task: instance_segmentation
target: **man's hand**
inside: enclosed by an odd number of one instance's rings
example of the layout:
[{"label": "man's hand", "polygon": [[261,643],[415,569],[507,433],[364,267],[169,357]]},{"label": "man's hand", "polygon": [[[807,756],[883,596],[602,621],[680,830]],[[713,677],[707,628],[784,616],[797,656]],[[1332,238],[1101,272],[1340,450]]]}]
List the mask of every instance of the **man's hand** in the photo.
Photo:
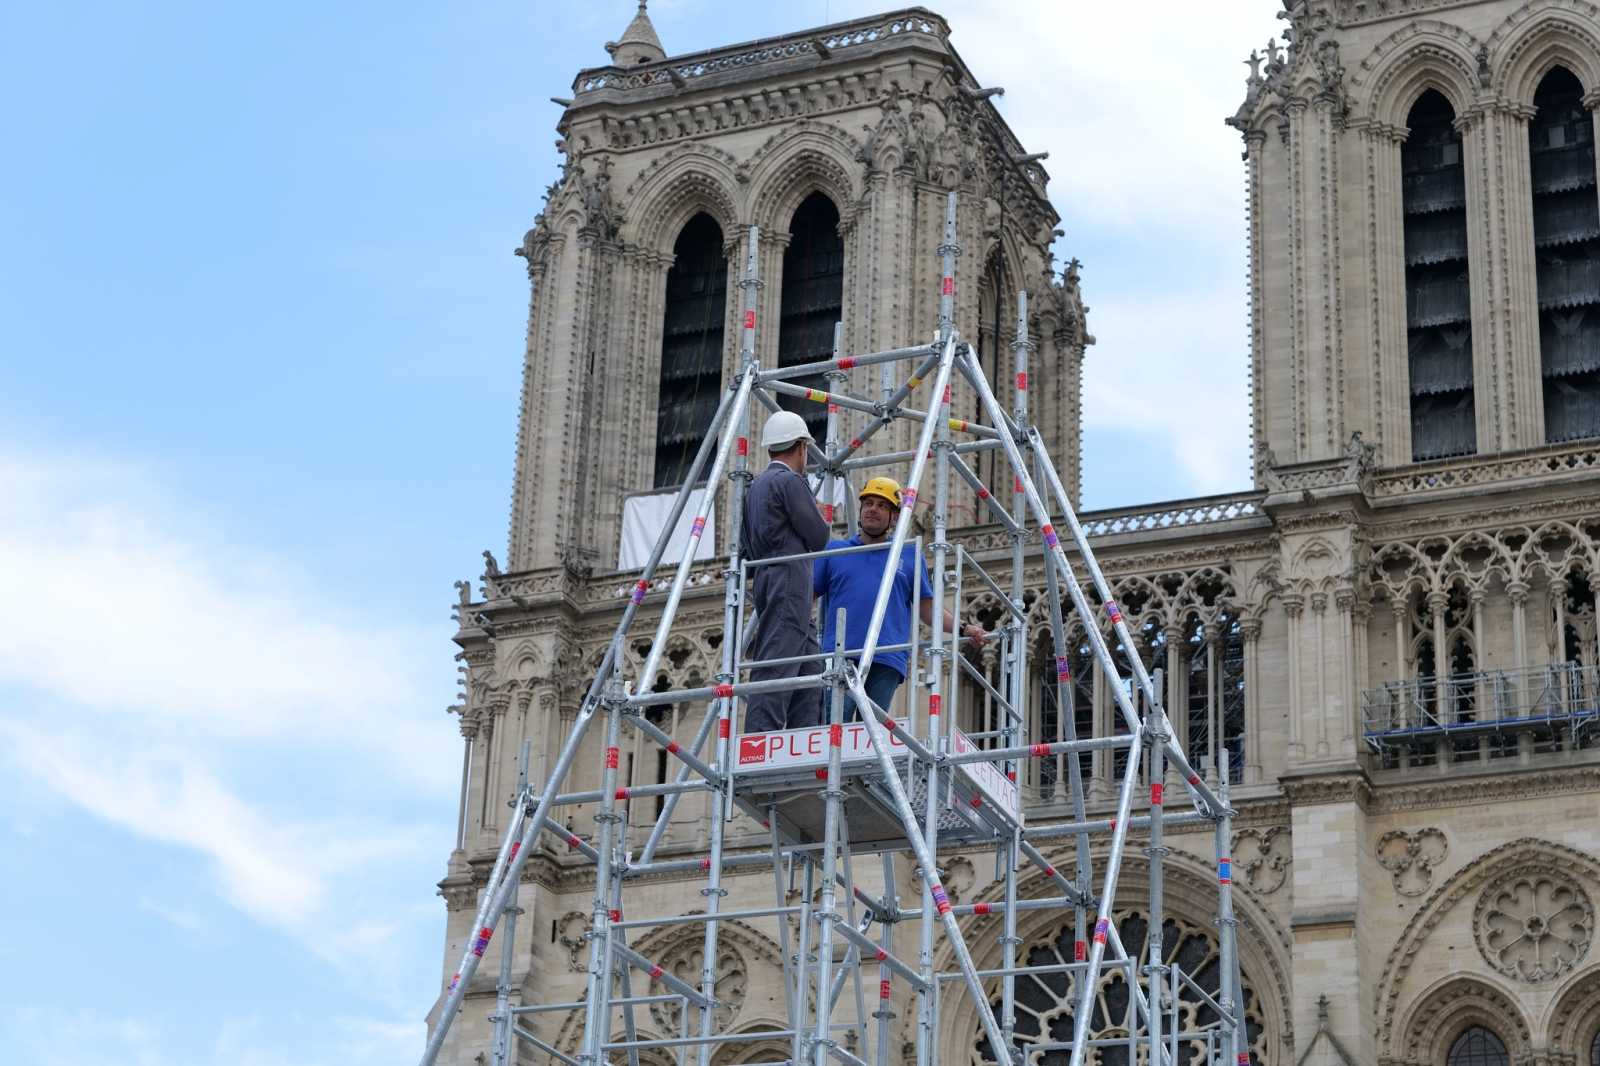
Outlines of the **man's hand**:
[{"label": "man's hand", "polygon": [[974,624],[968,624],[962,627],[962,636],[966,639],[971,641],[973,645],[981,647],[987,641],[987,633],[981,626]]}]

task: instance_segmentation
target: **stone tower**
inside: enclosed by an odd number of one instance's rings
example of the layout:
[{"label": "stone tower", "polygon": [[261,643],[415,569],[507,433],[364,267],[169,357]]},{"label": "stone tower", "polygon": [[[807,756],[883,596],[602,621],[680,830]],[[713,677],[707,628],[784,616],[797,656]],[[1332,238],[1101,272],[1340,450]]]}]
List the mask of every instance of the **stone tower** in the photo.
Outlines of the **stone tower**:
[{"label": "stone tower", "polygon": [[[532,287],[508,562],[516,570],[561,566],[578,573],[614,568],[624,496],[677,483],[737,356],[738,275],[749,225],[761,227],[760,359],[771,366],[827,356],[836,320],[851,351],[883,350],[927,338],[935,318],[931,279],[947,190],[961,193],[958,321],[982,328],[976,340],[995,382],[1007,383],[1015,294],[1025,288],[1033,297],[1038,421],[1074,491],[1078,483],[1078,393],[1086,334],[1076,275],[1052,277],[1050,251],[1058,218],[1045,196],[1046,172],[1022,148],[951,44],[942,18],[921,8],[740,45],[667,58],[643,3],[619,41],[608,45],[613,64],[579,72],[558,125],[564,167],[522,248]],[[850,391],[876,396],[877,378],[861,369]]]},{"label": "stone tower", "polygon": [[1591,347],[1600,322],[1577,322],[1595,284],[1586,274],[1595,227],[1593,195],[1585,208],[1579,190],[1595,179],[1573,152],[1592,139],[1595,76],[1590,5],[1422,0],[1294,0],[1286,5],[1287,43],[1253,55],[1246,99],[1232,122],[1244,133],[1250,194],[1257,479],[1268,466],[1324,459],[1342,452],[1357,431],[1384,467],[1460,455],[1500,453],[1590,436],[1600,427],[1600,380],[1592,359],[1573,352]]},{"label": "stone tower", "polygon": [[[1600,98],[1600,7],[1588,0],[1285,0],[1278,36],[1253,55],[1236,127],[1249,191],[1253,397],[1254,484],[1234,493],[1081,514],[1134,640],[1116,651],[1162,671],[1173,729],[1197,764],[1233,782],[1232,872],[1254,1066],[1587,1066],[1600,1063],[1600,610],[1600,221],[1593,107]],[[523,742],[542,781],[632,587],[614,567],[622,497],[671,482],[733,360],[733,274],[750,221],[762,226],[761,357],[768,365],[815,356],[839,319],[856,351],[926,339],[932,316],[927,282],[945,190],[962,191],[958,318],[1003,380],[1006,306],[1019,285],[1034,293],[1035,405],[1062,469],[1077,479],[1077,387],[1086,337],[1075,275],[1046,277],[1055,216],[1042,196],[1043,172],[1025,159],[933,14],[917,9],[669,60],[643,10],[611,48],[614,65],[580,73],[560,127],[567,168],[521,250],[534,283],[509,564],[460,589],[463,773],[459,837],[440,888],[448,910],[442,989],[463,947],[506,817]],[[511,984],[514,1003],[577,997],[594,870],[548,836],[524,867]],[[1027,739],[1114,728],[1113,677],[1072,639],[1069,692],[1056,687],[1041,558],[1029,548]],[[1218,956],[1209,827],[1178,826],[1165,837],[1170,956],[1199,974]],[[750,1034],[786,1025],[778,927],[755,919],[720,940],[717,989],[735,1026]],[[654,685],[693,687],[711,678],[724,620],[717,559],[693,571]],[[495,939],[442,1061],[465,1066],[483,1051],[502,941]],[[1019,777],[1030,825],[1074,818],[1064,758],[1030,761]],[[1017,925],[1024,958],[1071,958],[1071,914],[1039,908]],[[937,1017],[942,1066],[978,1066],[975,1010],[952,999]],[[941,854],[952,898],[994,900],[993,852]],[[703,882],[688,874],[640,883],[629,905],[645,915],[682,914]],[[705,844],[705,797],[687,796],[666,827],[662,854],[690,858]],[[1003,529],[954,517],[951,537],[998,574],[1011,565]],[[1036,1042],[1049,1039],[1073,1008],[1063,988],[1037,985],[1023,1002]],[[1092,813],[1112,814],[1118,758],[1106,750],[1078,757]],[[700,939],[666,927],[639,942],[667,966],[698,971]],[[730,908],[773,905],[770,866],[723,878]],[[639,677],[663,596],[649,596],[622,655],[624,677]],[[630,786],[665,781],[666,757],[634,738],[619,767]],[[583,1021],[574,1013],[526,1016],[539,1039],[570,1054]],[[719,1053],[714,1066],[786,1059],[788,1043],[766,1041]],[[1137,864],[1118,926],[1129,943],[1145,934]],[[597,788],[602,752],[591,734],[567,788]],[[992,622],[1004,609],[969,572],[963,609]],[[998,928],[971,918],[976,963],[999,966]],[[768,835],[754,822],[730,827],[729,847],[767,856]],[[650,802],[630,802],[623,817],[637,840],[658,816]],[[594,833],[594,809],[562,809],[572,834]],[[958,705],[975,723],[985,693],[967,678]],[[670,1037],[679,1018],[639,1012],[646,1033]],[[916,1007],[901,1002],[894,1047],[909,1039]],[[970,664],[994,685],[1004,664],[981,655]],[[1094,1023],[1097,1039],[1124,1033],[1109,1010]],[[1185,993],[1184,1018],[1202,1025],[1208,1007]],[[1068,632],[1103,624],[1066,608]],[[658,726],[682,740],[683,721],[664,714]],[[1056,891],[1043,879],[1022,883],[1024,896]]]}]

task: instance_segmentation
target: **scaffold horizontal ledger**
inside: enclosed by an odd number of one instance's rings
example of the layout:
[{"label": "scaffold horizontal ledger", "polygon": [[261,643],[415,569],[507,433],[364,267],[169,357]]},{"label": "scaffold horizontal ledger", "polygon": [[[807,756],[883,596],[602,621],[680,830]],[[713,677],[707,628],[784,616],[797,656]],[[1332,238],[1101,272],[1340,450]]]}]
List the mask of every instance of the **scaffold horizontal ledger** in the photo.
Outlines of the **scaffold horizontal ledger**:
[{"label": "scaffold horizontal ledger", "polygon": [[[1041,541],[1060,706],[1070,683],[1062,593],[1083,619],[1103,610],[1117,641],[1134,643],[1028,410],[1028,295],[1017,299],[1014,398],[1008,414],[955,326],[956,194],[947,198],[939,277],[937,337],[931,343],[854,357],[840,354],[837,325],[833,359],[767,370],[756,359],[758,229],[750,226],[744,269],[740,360],[547,779],[536,789],[525,773],[461,958],[445,991],[420,1063],[435,1063],[491,939],[503,928],[492,1063],[521,1062],[518,1045],[566,1066],[639,1065],[642,1050],[708,1066],[716,1049],[752,1040],[787,1045],[788,1056],[762,1066],[888,1066],[896,1014],[888,1005],[899,982],[915,1002],[915,1066],[951,1066],[974,1055],[970,1044],[944,1053],[937,1038],[940,1017],[965,995],[980,1024],[979,1054],[995,1062],[1065,1052],[1068,1066],[1100,1061],[1113,1045],[1127,1063],[1249,1066],[1232,899],[1227,767],[1204,778],[1173,739],[1158,683],[1132,655],[1126,680],[1099,626],[1083,630],[1110,687],[1120,725],[1103,736],[1077,736],[1069,714],[1057,743],[1028,743],[1020,696],[1028,675],[1023,558],[1026,544]],[[960,682],[972,670],[942,625],[932,625],[925,644],[880,644],[897,568],[884,566],[862,648],[822,654],[820,673],[760,682],[745,680],[750,614],[746,588],[752,569],[778,561],[745,559],[734,536],[724,574],[724,633],[715,685],[664,692],[651,691],[714,501],[726,493],[729,515],[743,514],[753,402],[774,411],[782,394],[828,404],[827,439],[809,455],[824,515],[841,494],[853,522],[852,476],[876,465],[911,463],[886,558],[927,548],[934,620],[970,575],[1010,605],[996,631],[1003,668],[999,687],[974,677],[1001,712],[997,728],[978,734],[958,729]],[[579,1001],[510,1005],[508,991],[521,866],[546,832],[593,864],[594,894],[585,993]],[[1207,990],[1163,952],[1163,829],[1198,822],[1215,826],[1219,975]],[[717,1019],[719,924],[772,919],[783,959],[787,1028],[750,1033],[724,1031]],[[1011,536],[1010,591],[946,535],[952,473],[977,495]],[[696,510],[644,664],[630,692],[619,669],[623,642],[691,500]],[[739,702],[751,694],[806,686],[824,688],[827,722],[816,727],[740,735]],[[1068,981],[1075,1006],[1069,1039],[1017,1039],[1017,979],[1030,976]],[[1073,821],[1027,825],[1017,781],[1022,761],[1064,755]],[[938,852],[953,847],[995,849],[1002,899],[954,904],[941,881]],[[1143,833],[1149,933],[1130,959],[1113,918],[1132,829]],[[628,944],[634,930],[689,924],[704,927],[698,984],[670,971]],[[646,875],[704,875],[692,913],[623,919],[628,888]],[[1075,960],[1045,965],[1018,958],[1018,914],[1050,909],[1073,917]],[[678,799],[692,792],[710,797],[709,850],[700,857],[656,859]],[[619,788],[619,743],[624,727],[659,746],[678,765],[673,781]],[[1116,748],[1121,772],[1113,817],[1089,820],[1077,753]],[[875,658],[889,651],[909,652],[907,715],[895,717],[871,701],[863,683]],[[740,868],[771,865],[775,897],[772,907],[723,910],[723,875]],[[1131,993],[1116,1037],[1091,1035],[1092,997],[1107,974],[1119,974]],[[961,919],[993,914],[1003,925],[1000,968],[978,970],[965,938]],[[588,730],[605,731],[600,789],[562,792]],[[538,1037],[521,1019],[547,1012],[582,1012],[579,1042],[569,1053]],[[706,706],[692,738],[684,744],[651,721],[644,709],[665,704]],[[727,826],[741,811],[765,826],[770,853],[726,853]],[[619,801],[661,796],[661,812],[636,852]],[[872,456],[864,450],[881,429],[901,419],[920,426],[915,449]],[[679,1034],[666,1039],[640,1039],[635,1011],[650,1005],[674,1008]],[[1012,479],[1009,508],[963,457],[989,450]],[[874,402],[842,392],[846,370],[879,365],[883,396]],[[917,907],[900,907],[892,865],[897,854],[909,860],[922,897]],[[573,834],[552,812],[577,803],[597,808],[592,840]],[[857,878],[856,861],[873,856],[882,866],[883,896],[868,892]],[[1059,894],[1019,900],[1018,880],[1026,871],[1040,872]],[[912,535],[913,514],[931,466],[927,545]],[[1052,867],[1039,846],[1053,840],[1075,843],[1073,870]],[[984,424],[952,417],[953,391],[971,388]],[[1185,995],[1207,1004],[1209,1023],[1185,1022],[1178,1005]],[[856,436],[844,437],[844,410],[871,416]],[[954,969],[935,968],[935,942],[943,935]],[[925,411],[904,406],[921,385],[932,382]],[[824,374],[828,390],[799,388],[791,379]],[[662,992],[633,995],[633,976],[647,976]],[[915,957],[895,931],[903,925],[917,930]],[[1174,811],[1164,789],[1171,780],[1187,795]],[[796,905],[785,902],[793,878],[805,885]],[[790,555],[789,561],[884,547]],[[1148,815],[1132,810],[1148,785]],[[847,722],[849,700],[863,712]],[[911,367],[896,385],[894,367]]]}]

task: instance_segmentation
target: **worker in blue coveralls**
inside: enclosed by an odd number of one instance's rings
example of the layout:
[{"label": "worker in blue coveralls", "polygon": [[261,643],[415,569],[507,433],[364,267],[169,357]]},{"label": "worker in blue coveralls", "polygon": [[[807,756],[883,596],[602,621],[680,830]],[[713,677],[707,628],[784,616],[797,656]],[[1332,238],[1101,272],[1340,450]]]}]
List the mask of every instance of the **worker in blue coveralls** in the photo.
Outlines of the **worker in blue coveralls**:
[{"label": "worker in blue coveralls", "polygon": [[[767,468],[752,481],[745,497],[741,530],[742,554],[753,561],[822,550],[830,532],[803,474],[811,435],[802,417],[792,412],[778,410],[764,424],[761,442],[771,459]],[[801,559],[754,568],[752,599],[757,612],[751,650],[755,660],[791,659],[819,654],[812,614],[813,600],[809,560]],[[822,688],[815,685],[782,691],[755,693],[746,698],[745,734],[820,725],[822,721]],[[816,659],[750,668],[750,681],[794,679],[822,673],[822,663]]]},{"label": "worker in blue coveralls", "polygon": [[[889,534],[897,521],[902,503],[902,488],[892,478],[876,477],[865,483],[858,498],[858,534],[850,539],[829,541],[828,548],[885,543],[885,552],[859,552],[816,559],[813,570],[815,595],[825,597],[822,648],[827,652],[836,647],[837,612],[842,607],[846,613],[845,651],[858,652],[863,648],[885,565]],[[880,630],[879,647],[910,642],[911,605],[916,578],[913,567],[921,566],[919,616],[924,623],[932,625],[933,610],[931,580],[926,562],[920,559],[914,545],[905,544]],[[887,711],[908,670],[909,655],[906,650],[876,652],[863,684],[867,695],[879,708]],[[980,646],[987,637],[979,625],[959,626],[949,610],[944,611],[945,631],[956,632]],[[846,705],[846,719],[857,719],[853,698]]]}]

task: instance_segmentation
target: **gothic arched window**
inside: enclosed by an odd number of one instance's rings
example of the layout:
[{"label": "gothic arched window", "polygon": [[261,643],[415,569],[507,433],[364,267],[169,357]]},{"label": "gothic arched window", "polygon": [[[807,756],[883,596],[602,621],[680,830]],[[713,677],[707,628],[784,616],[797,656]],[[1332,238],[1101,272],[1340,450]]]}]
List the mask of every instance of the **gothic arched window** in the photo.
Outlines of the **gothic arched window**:
[{"label": "gothic arched window", "polygon": [[[1039,715],[1037,735],[1033,742],[1051,743],[1068,737],[1058,698],[1062,694],[1066,698],[1073,727],[1072,736],[1080,740],[1094,736],[1094,659],[1086,638],[1077,633],[1069,634],[1064,645],[1069,675],[1067,683],[1059,688],[1053,644],[1043,642],[1036,653]],[[1068,790],[1067,755],[1058,755],[1047,759],[1039,760],[1038,779],[1041,798],[1066,797]],[[1080,782],[1086,787],[1092,776],[1092,752],[1081,752],[1076,755],[1080,771]]]},{"label": "gothic arched window", "polygon": [[1180,669],[1185,677],[1188,739],[1185,750],[1194,765],[1210,779],[1213,775],[1215,745],[1220,743],[1226,753],[1230,782],[1242,782],[1244,739],[1244,656],[1242,628],[1235,613],[1223,609],[1209,626],[1192,616],[1184,627]]},{"label": "gothic arched window", "polygon": [[699,212],[684,226],[674,245],[674,261],[667,276],[658,405],[654,485],[658,488],[680,484],[686,476],[720,400],[726,294],[727,265],[720,226],[709,216]]},{"label": "gothic arched window", "polygon": [[[1063,1066],[1071,1055],[1058,1045],[1071,1037],[1081,977],[1071,972],[1020,975],[1015,982],[1015,1049],[1021,1052],[1023,1066]],[[1219,949],[1213,930],[1169,915],[1162,924],[1162,962],[1180,968],[1188,981],[1181,983],[1177,1007],[1181,1033],[1195,1035],[1221,1021],[1211,1003],[1219,997],[1223,974]],[[1135,1009],[1125,970],[1111,967],[1102,974],[1090,1003],[1089,1034],[1100,1042],[1089,1059],[1101,1066],[1137,1066],[1145,1061],[1144,1045],[1131,1057],[1125,1042]],[[1075,929],[1070,919],[1042,937],[1030,938],[1021,953],[1026,966],[1060,967],[1076,960]],[[1273,1041],[1250,975],[1241,973],[1243,1004],[1250,1064],[1264,1063]],[[1114,923],[1129,958],[1144,959],[1148,949],[1149,914],[1137,909],[1117,912]],[[967,1061],[970,1066],[984,1066],[997,1060],[985,1033],[975,1032]],[[1201,1039],[1180,1040],[1178,1063],[1205,1062],[1206,1043]],[[990,1004],[997,1014],[1002,1006],[998,997]],[[1192,989],[1204,989],[1203,997]]]},{"label": "gothic arched window", "polygon": [[1600,1032],[1597,1032],[1591,1044],[1590,1051],[1590,1066],[1600,1066]]},{"label": "gothic arched window", "polygon": [[[834,329],[842,314],[843,242],[838,231],[840,213],[830,199],[818,191],[807,197],[797,209],[790,224],[790,240],[784,254],[779,331],[779,367],[783,367],[830,358],[832,352]],[[780,406],[803,415],[816,441],[824,440],[827,414],[824,405],[796,397],[780,397]],[[796,379],[793,384],[821,389],[825,387],[821,375]]]},{"label": "gothic arched window", "polygon": [[1413,462],[1477,451],[1474,402],[1465,192],[1461,137],[1454,127],[1455,112],[1440,93],[1430,89],[1421,96],[1408,115],[1409,134],[1402,148],[1402,190]]},{"label": "gothic arched window", "polygon": [[1510,1059],[1503,1043],[1492,1031],[1480,1026],[1474,1026],[1463,1033],[1454,1041],[1448,1053],[1445,1066],[1510,1066]]},{"label": "gothic arched window", "polygon": [[1600,203],[1597,199],[1593,121],[1582,103],[1583,88],[1571,72],[1557,66],[1542,79],[1534,98],[1536,112],[1529,125],[1529,139],[1546,441],[1553,442],[1600,436]]}]

